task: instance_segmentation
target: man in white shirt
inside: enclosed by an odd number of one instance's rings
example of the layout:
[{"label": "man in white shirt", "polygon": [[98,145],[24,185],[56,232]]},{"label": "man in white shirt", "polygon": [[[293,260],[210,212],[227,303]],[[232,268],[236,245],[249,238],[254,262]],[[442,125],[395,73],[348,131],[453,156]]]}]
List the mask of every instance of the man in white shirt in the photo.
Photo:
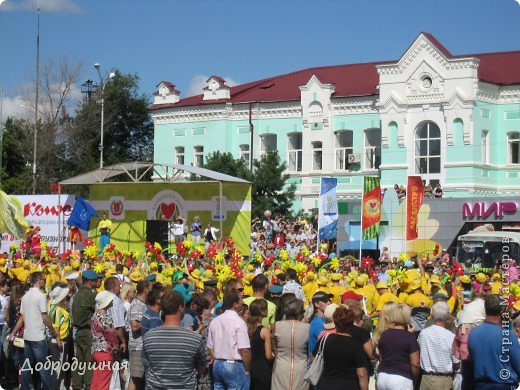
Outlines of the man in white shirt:
[{"label": "man in white shirt", "polygon": [[176,221],[172,226],[172,232],[174,236],[175,243],[181,243],[184,241],[185,237],[184,232],[185,234],[185,226],[183,218],[179,217]]},{"label": "man in white shirt", "polygon": [[446,329],[446,325],[450,315],[450,311],[446,302],[437,302],[432,307],[432,318],[434,324],[422,330],[419,335],[418,340],[420,348],[420,362],[423,373],[420,390],[435,389],[446,389],[451,388],[453,380],[453,374],[458,368],[460,361],[452,355],[452,346],[455,334]]},{"label": "man in white shirt", "polygon": [[31,276],[31,287],[21,300],[21,315],[8,340],[12,340],[22,326],[24,326],[24,359],[21,377],[22,389],[30,389],[32,385],[32,377],[31,368],[35,370],[36,364],[41,363],[42,368],[38,371],[42,382],[42,389],[49,390],[54,389],[54,382],[50,370],[45,368],[46,359],[50,355],[46,337],[45,326],[49,329],[51,335],[55,337],[57,341],[58,348],[63,348],[59,332],[54,329],[47,311],[47,299],[42,291],[45,287],[45,277],[42,272],[34,272]]}]

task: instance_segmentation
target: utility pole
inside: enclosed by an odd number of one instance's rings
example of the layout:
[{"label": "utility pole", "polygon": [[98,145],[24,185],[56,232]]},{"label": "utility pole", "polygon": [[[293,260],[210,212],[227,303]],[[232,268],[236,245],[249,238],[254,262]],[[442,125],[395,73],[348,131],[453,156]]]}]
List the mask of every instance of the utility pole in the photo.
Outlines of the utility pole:
[{"label": "utility pole", "polygon": [[34,133],[34,138],[32,179],[32,193],[35,194],[36,193],[36,189],[37,149],[38,120],[38,112],[39,90],[39,67],[40,29],[40,5],[38,0],[37,17],[37,34],[36,57],[36,82],[35,105]]}]

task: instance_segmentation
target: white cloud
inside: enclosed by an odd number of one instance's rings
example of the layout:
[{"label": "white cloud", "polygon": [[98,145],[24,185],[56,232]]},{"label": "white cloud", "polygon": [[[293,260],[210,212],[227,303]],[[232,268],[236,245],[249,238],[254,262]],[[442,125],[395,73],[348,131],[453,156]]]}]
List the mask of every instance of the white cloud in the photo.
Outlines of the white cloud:
[{"label": "white cloud", "polygon": [[[206,82],[210,76],[206,75],[196,75],[191,81],[189,85],[187,93],[185,96],[189,96],[198,95],[203,93],[203,89],[206,85]],[[229,77],[224,77],[227,86],[231,87],[239,84]]]},{"label": "white cloud", "polygon": [[0,103],[2,106],[1,110],[2,114],[2,123],[6,121],[8,117],[22,119],[30,119],[33,111],[27,105],[22,96],[17,96],[13,97],[4,97]]},{"label": "white cloud", "polygon": [[[58,13],[79,13],[83,10],[72,0],[45,0],[39,2],[41,12]],[[38,0],[4,0],[3,4],[1,0],[0,0],[0,11],[11,12],[13,11],[36,10],[38,6]]]}]

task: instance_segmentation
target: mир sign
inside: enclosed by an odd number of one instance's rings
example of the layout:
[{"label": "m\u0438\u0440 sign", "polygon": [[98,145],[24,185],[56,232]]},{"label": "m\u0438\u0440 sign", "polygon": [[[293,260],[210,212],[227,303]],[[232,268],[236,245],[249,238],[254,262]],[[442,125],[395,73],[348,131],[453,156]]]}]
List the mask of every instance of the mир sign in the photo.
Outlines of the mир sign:
[{"label": "m\u0438\u0440 sign", "polygon": [[462,215],[463,219],[475,219],[486,220],[490,216],[496,219],[503,218],[504,215],[509,214],[515,214],[517,211],[517,203],[510,201],[504,202],[493,202],[489,203],[485,202],[479,202],[471,203],[467,202],[463,203],[462,208]]}]

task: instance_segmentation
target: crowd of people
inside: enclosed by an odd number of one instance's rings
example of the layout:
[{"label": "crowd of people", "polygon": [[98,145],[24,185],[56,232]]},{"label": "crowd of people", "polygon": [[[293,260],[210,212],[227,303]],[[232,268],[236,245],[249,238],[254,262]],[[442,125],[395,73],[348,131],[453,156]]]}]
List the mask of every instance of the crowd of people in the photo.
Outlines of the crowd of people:
[{"label": "crowd of people", "polygon": [[[2,334],[1,378],[24,388],[63,389],[270,389],[274,390],[337,389],[368,389],[371,382],[378,389],[511,389],[516,387],[520,370],[520,315],[520,289],[517,270],[506,261],[498,261],[495,269],[467,272],[444,252],[435,258],[398,258],[383,250],[380,260],[335,257],[333,244],[319,243],[313,221],[265,216],[263,220],[253,220],[251,236],[252,258],[243,260],[230,241],[203,243],[203,239],[177,242],[177,254],[169,260],[153,244],[147,244],[147,252],[139,257],[117,252],[109,243],[102,253],[90,250],[93,242],[87,242],[84,254],[73,251],[53,258],[43,249],[38,257],[16,249],[0,261],[0,294]],[[324,363],[317,386],[311,386],[305,376],[315,361]]]}]

